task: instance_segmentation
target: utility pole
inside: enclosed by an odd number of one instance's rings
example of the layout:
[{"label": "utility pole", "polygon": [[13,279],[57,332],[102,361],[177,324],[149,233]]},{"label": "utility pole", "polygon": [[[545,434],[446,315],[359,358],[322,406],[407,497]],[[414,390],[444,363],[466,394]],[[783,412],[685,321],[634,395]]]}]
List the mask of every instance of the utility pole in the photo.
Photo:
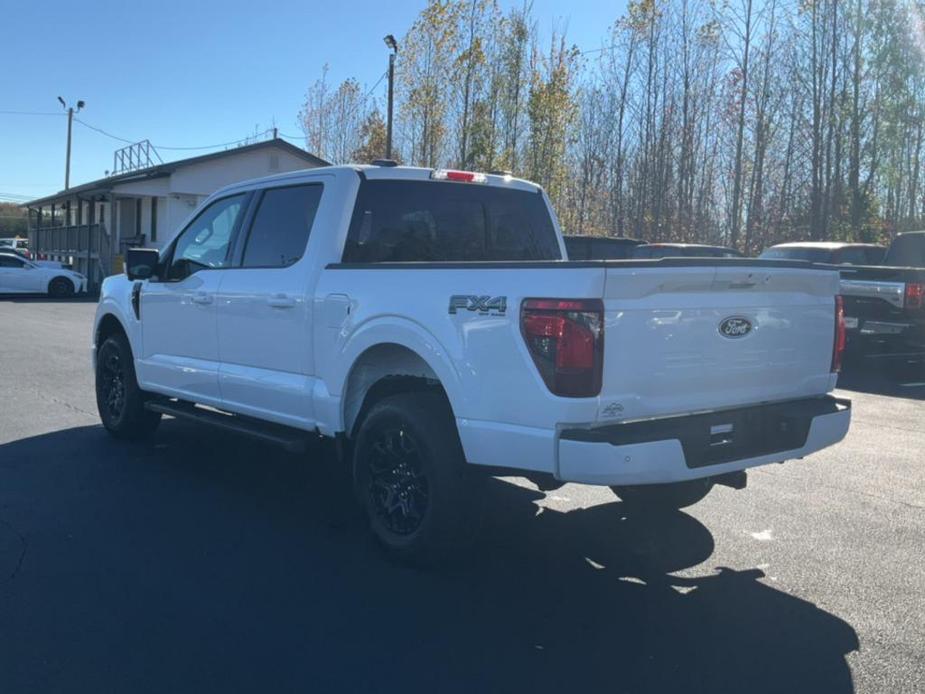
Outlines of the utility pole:
[{"label": "utility pole", "polygon": [[66,109],[68,118],[67,133],[66,165],[65,172],[65,190],[69,190],[69,179],[71,155],[72,131],[72,124],[74,113],[80,111],[85,105],[84,100],[77,100],[76,109],[72,106],[68,107],[63,98],[58,96],[58,100],[64,109]]},{"label": "utility pole", "polygon": [[389,57],[388,80],[387,128],[385,159],[392,159],[393,106],[394,84],[394,70],[395,60],[398,50],[397,42],[393,35],[389,34],[383,40],[391,50]]}]

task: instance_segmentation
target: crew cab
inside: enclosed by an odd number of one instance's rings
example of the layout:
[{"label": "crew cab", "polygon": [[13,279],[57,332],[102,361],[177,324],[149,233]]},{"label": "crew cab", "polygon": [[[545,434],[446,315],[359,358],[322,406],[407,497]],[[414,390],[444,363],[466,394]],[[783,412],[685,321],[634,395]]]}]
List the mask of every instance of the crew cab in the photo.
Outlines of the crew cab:
[{"label": "crew cab", "polygon": [[92,333],[97,402],[104,427],[118,438],[150,436],[164,414],[247,433],[292,448],[313,433],[337,439],[376,538],[391,552],[407,559],[428,560],[470,538],[482,497],[478,487],[487,474],[521,474],[547,489],[568,482],[610,486],[628,508],[639,512],[682,507],[700,500],[716,483],[742,488],[746,469],[806,456],[841,440],[849,428],[850,403],[833,397],[843,342],[837,272],[793,263],[717,258],[569,262],[549,199],[538,185],[508,176],[384,165],[319,168],[224,187],[206,200],[161,251],[130,249],[124,274],[105,279]]},{"label": "crew cab", "polygon": [[882,359],[894,363],[921,360],[925,355],[925,232],[909,232],[896,235],[891,243],[881,266],[859,266],[842,269],[840,291],[844,297],[845,317],[851,351],[857,351],[869,358]]}]

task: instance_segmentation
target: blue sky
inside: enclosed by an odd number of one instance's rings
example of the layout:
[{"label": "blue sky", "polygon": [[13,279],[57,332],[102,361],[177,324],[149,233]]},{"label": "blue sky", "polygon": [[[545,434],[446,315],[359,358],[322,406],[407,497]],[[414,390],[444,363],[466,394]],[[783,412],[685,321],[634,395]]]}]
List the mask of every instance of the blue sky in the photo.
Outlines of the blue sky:
[{"label": "blue sky", "polygon": [[[80,4],[18,0],[4,11],[6,30],[1,51],[4,67],[0,72],[0,201],[50,194],[63,188],[66,119],[58,115],[25,115],[1,113],[7,111],[59,113],[58,94],[71,103],[82,98],[88,105],[78,117],[92,125],[129,140],[148,139],[157,146],[189,147],[232,141],[276,125],[282,133],[298,135],[297,115],[307,88],[328,62],[332,82],[353,76],[371,87],[385,69],[388,54],[381,37],[390,32],[401,38],[425,3],[421,0],[278,1],[264,4],[234,0],[164,0],[154,3],[91,0]],[[601,46],[607,26],[622,12],[626,2],[533,0],[533,14],[544,37],[554,28],[567,28],[568,39],[584,50]],[[75,123],[71,175],[72,186],[101,177],[112,167],[112,152],[122,144]],[[175,151],[161,149],[161,156],[169,160],[216,150]],[[522,0],[500,0],[505,8]],[[377,95],[384,97],[384,82]]]}]

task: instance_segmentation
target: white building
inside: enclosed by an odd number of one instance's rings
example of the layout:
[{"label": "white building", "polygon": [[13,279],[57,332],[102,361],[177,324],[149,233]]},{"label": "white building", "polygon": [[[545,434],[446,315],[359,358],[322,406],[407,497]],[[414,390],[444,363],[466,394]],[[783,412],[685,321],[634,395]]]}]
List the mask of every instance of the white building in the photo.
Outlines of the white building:
[{"label": "white building", "polygon": [[270,174],[328,165],[325,161],[279,138],[236,148],[122,173],[78,186],[28,203],[30,247],[39,257],[71,263],[75,269],[88,275],[91,286],[98,286],[104,277],[119,270],[119,260],[125,248],[139,246],[160,247],[203,199],[225,185]]}]

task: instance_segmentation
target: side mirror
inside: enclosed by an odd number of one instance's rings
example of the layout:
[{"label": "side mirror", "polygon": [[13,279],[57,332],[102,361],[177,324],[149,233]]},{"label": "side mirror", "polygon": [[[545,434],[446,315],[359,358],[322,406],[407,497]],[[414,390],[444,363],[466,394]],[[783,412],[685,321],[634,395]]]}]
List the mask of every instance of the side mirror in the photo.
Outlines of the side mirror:
[{"label": "side mirror", "polygon": [[155,276],[158,267],[160,256],[159,252],[155,249],[137,248],[131,248],[127,250],[126,265],[125,265],[127,277],[131,280],[143,280],[150,279]]}]

